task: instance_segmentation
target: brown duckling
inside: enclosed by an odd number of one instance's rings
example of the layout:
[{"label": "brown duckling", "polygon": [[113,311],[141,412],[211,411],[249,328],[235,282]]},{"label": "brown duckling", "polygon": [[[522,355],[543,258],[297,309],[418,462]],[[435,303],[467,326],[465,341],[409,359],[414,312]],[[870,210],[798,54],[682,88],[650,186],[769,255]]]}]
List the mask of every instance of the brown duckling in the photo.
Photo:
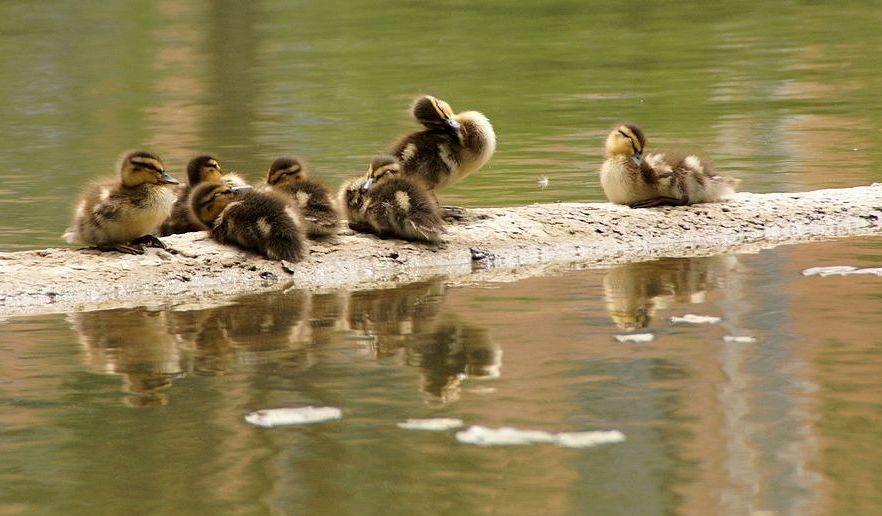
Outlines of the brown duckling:
[{"label": "brown duckling", "polygon": [[365,202],[367,198],[367,192],[364,186],[368,180],[366,174],[345,180],[338,190],[337,199],[337,206],[340,213],[344,215],[350,228],[354,231],[365,233],[370,233],[372,230],[365,217]]},{"label": "brown duckling", "polygon": [[76,207],[72,223],[62,237],[69,243],[89,244],[103,251],[113,250],[130,254],[144,254],[143,244],[165,248],[164,244],[152,234],[169,215],[175,200],[174,190],[168,186],[180,183],[167,173],[161,160],[153,154],[141,151],[133,151],[122,154],[118,167],[121,178],[96,182],[84,190]]},{"label": "brown duckling", "polygon": [[439,189],[462,180],[485,165],[495,152],[496,140],[494,129],[487,118],[477,111],[467,111],[455,115],[447,103],[430,95],[422,95],[415,100],[412,107],[412,115],[426,129],[405,136],[388,151],[400,161],[403,175],[419,178],[429,190]]},{"label": "brown duckling", "polygon": [[633,208],[643,208],[667,205],[677,206],[718,201],[733,193],[738,181],[731,178],[715,175],[710,164],[693,155],[682,153],[668,153],[654,152],[644,155],[645,137],[642,131],[634,125],[626,124],[616,128],[609,134],[605,146],[606,159],[600,173],[601,185],[608,199],[613,203],[627,205]]},{"label": "brown duckling", "polygon": [[407,240],[437,242],[441,241],[441,234],[445,231],[440,208],[435,199],[420,182],[403,175],[400,164],[394,156],[382,155],[374,158],[371,162],[366,181],[361,188],[368,193],[363,207],[364,217],[375,233],[380,237],[390,236]]},{"label": "brown duckling", "polygon": [[302,233],[300,216],[295,207],[280,195],[268,191],[260,192],[251,190],[250,187],[233,187],[225,183],[203,183],[195,188],[191,194],[191,208],[196,218],[208,227],[212,237],[219,242],[255,251],[273,260],[300,261],[304,256],[306,251]]},{"label": "brown duckling", "polygon": [[215,183],[223,181],[234,187],[239,186],[247,186],[247,182],[235,174],[224,174],[217,160],[211,156],[204,155],[193,158],[187,165],[188,185],[177,187],[177,199],[172,209],[171,215],[164,221],[159,230],[160,236],[164,236],[203,230],[204,226],[193,217],[190,207],[189,196],[192,189],[204,182],[211,182]]},{"label": "brown duckling", "polygon": [[328,190],[321,184],[310,179],[306,165],[295,158],[282,157],[275,160],[270,166],[266,181],[273,189],[290,197],[298,207],[308,235],[313,238],[334,235],[338,230],[339,218]]}]

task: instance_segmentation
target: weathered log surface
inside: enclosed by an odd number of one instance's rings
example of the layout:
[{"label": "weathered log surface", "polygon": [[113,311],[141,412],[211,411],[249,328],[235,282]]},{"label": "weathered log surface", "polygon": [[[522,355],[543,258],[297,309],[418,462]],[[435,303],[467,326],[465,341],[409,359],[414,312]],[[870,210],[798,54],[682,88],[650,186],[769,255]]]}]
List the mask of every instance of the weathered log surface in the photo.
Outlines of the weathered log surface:
[{"label": "weathered log surface", "polygon": [[704,255],[728,252],[744,246],[769,246],[844,236],[882,233],[882,183],[870,186],[781,194],[738,194],[728,202],[687,207],[636,210],[604,203],[563,203],[468,210],[465,219],[450,226],[444,244],[439,246],[411,243],[348,232],[330,241],[311,243],[307,260],[290,266],[212,242],[203,232],[172,236],[162,239],[176,254],[152,248],[142,257],[78,249],[52,249],[0,254],[0,315],[57,312],[145,304],[210,295],[229,295],[288,287],[314,289],[387,285],[442,274],[465,282],[517,269],[520,275],[540,274],[548,265],[565,263],[612,264],[663,257]]}]

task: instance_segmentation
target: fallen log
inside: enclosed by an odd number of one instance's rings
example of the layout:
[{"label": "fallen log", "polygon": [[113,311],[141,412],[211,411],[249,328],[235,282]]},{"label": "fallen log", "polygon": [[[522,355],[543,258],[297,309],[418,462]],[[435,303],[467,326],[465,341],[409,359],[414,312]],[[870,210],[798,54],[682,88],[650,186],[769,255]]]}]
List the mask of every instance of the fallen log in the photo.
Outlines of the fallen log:
[{"label": "fallen log", "polygon": [[541,274],[548,264],[612,264],[666,257],[706,255],[730,252],[746,245],[768,246],[845,236],[882,233],[882,183],[869,186],[798,193],[738,194],[725,203],[639,210],[605,203],[562,203],[467,210],[464,219],[450,226],[443,244],[436,246],[346,232],[328,241],[310,243],[309,257],[297,264],[273,262],[247,252],[214,243],[202,232],[162,238],[174,253],[152,248],[140,256],[61,248],[0,254],[0,315],[61,312],[136,305],[204,296],[222,296],[282,288],[327,289],[383,286],[443,274],[452,279],[469,281],[506,271],[519,270],[519,275]]}]

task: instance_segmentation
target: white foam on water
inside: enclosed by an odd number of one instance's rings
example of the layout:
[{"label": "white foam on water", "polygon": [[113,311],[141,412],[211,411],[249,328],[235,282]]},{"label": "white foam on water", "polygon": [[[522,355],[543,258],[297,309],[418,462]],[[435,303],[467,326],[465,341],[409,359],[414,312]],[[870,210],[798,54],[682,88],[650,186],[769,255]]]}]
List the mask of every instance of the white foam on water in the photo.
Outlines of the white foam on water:
[{"label": "white foam on water", "polygon": [[618,342],[623,343],[643,343],[652,342],[655,337],[652,333],[641,333],[637,334],[631,334],[615,335],[614,337]]},{"label": "white foam on water", "polygon": [[556,434],[539,430],[524,430],[508,427],[492,428],[476,425],[456,433],[456,437],[459,442],[487,447],[494,446],[526,445],[537,444],[555,444],[562,447],[575,448],[593,447],[602,444],[621,442],[625,440],[625,435],[618,430],[604,431],[566,432]]},{"label": "white foam on water", "polygon": [[457,440],[463,443],[481,446],[520,445],[524,445],[538,443],[553,443],[555,440],[555,436],[548,432],[536,430],[522,430],[509,427],[503,427],[495,429],[476,425],[465,430],[456,433]]},{"label": "white foam on water", "polygon": [[851,266],[828,266],[826,267],[813,267],[802,271],[802,275],[807,276],[814,276],[816,275],[824,277],[834,275],[844,275],[857,270],[857,267]]},{"label": "white foam on water", "polygon": [[625,435],[621,432],[617,430],[609,431],[597,431],[575,432],[569,432],[559,433],[555,436],[557,444],[562,447],[577,448],[591,447],[603,444],[616,443],[625,441]]},{"label": "white foam on water", "polygon": [[408,419],[404,422],[397,423],[397,427],[408,430],[431,431],[443,431],[462,427],[464,424],[461,419],[453,418],[428,418],[424,419]]},{"label": "white foam on water", "polygon": [[253,425],[269,428],[277,426],[307,424],[339,419],[342,417],[342,412],[339,408],[333,407],[321,407],[305,406],[307,407],[288,408],[266,409],[260,410],[250,413],[245,416],[245,421]]},{"label": "white foam on water", "polygon": [[676,324],[714,324],[720,322],[721,318],[713,316],[707,316],[692,314],[686,314],[682,317],[674,316],[670,318],[671,323]]},{"label": "white foam on water", "polygon": [[754,343],[758,340],[756,338],[748,336],[734,336],[728,335],[723,337],[724,342],[731,343]]}]

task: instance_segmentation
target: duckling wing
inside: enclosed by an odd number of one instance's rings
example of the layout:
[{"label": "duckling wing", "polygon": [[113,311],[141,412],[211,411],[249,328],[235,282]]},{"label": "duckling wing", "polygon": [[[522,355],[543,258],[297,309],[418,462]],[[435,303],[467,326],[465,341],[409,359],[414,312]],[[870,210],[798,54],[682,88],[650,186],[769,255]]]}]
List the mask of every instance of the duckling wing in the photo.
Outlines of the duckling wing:
[{"label": "duckling wing", "polygon": [[442,187],[451,180],[461,164],[462,159],[461,144],[445,133],[437,131],[423,131],[407,135],[388,151],[400,161],[403,171],[406,176],[417,178],[424,182],[430,188]]}]

